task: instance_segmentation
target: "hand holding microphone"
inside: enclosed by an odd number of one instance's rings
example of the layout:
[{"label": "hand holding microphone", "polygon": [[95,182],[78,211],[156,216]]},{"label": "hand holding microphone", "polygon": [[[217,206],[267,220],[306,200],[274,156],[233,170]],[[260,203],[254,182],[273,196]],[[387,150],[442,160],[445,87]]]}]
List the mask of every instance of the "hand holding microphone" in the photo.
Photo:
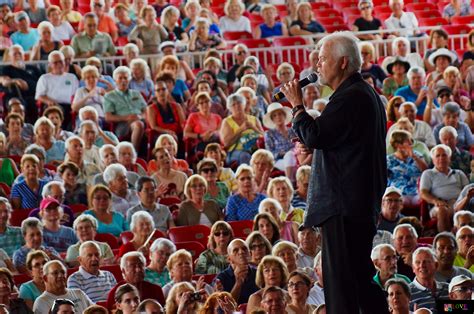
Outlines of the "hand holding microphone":
[{"label": "hand holding microphone", "polygon": [[[317,82],[319,76],[314,72],[299,81],[294,80],[287,83],[282,86],[277,94],[273,95],[273,101],[279,101],[282,99],[287,98],[293,106],[296,106],[302,104],[302,89],[309,84]],[[295,93],[301,96],[297,98],[293,97]],[[292,101],[299,101],[299,103],[295,103]]]}]

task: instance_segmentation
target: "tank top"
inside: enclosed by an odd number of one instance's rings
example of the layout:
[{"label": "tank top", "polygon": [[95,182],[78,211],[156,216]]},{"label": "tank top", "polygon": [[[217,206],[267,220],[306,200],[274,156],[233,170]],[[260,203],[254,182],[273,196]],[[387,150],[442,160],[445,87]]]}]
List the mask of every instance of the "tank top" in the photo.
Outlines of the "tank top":
[{"label": "tank top", "polygon": [[[234,117],[230,116],[223,121],[226,121],[231,129],[232,129],[235,134],[240,127],[237,123],[233,118]],[[240,140],[240,139],[235,143],[229,147],[228,151],[238,150],[242,150],[243,146]],[[256,117],[250,115],[246,115],[247,119],[249,120],[251,124],[256,125]],[[247,135],[249,135],[253,133],[257,133],[252,129],[248,129],[243,132],[242,133],[241,138]]]},{"label": "tank top", "polygon": [[8,158],[3,158],[2,167],[1,165],[0,174],[0,182],[7,184],[9,186],[11,186],[15,178],[12,165],[10,159]]},{"label": "tank top", "polygon": [[[168,119],[163,119],[164,110],[160,108],[158,104],[155,101],[152,105],[153,110],[155,110],[156,114],[156,122],[158,126],[166,129],[171,130],[177,133],[181,133],[182,132],[182,128],[179,124],[178,117],[179,117],[177,109],[177,104],[172,102],[167,104],[168,111],[167,114],[169,114],[173,115],[166,118]],[[171,109],[171,113],[170,110],[168,110]]]},{"label": "tank top", "polygon": [[282,24],[281,22],[277,22],[274,26],[270,28],[270,27],[265,24],[264,23],[259,25],[261,32],[261,38],[265,38],[275,36],[281,36],[283,35],[282,30]]},{"label": "tank top", "polygon": [[59,42],[55,41],[54,42],[54,47],[51,51],[47,52],[44,50],[42,46],[40,46],[40,60],[48,60],[48,57],[49,53],[55,50],[58,50],[59,48]]}]

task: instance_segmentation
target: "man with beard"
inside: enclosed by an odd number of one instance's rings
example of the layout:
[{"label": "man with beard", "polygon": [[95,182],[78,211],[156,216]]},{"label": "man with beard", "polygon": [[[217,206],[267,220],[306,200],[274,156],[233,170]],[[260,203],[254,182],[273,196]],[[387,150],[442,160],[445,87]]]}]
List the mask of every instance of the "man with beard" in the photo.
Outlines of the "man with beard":
[{"label": "man with beard", "polygon": [[392,245],[388,244],[379,244],[373,248],[371,255],[372,260],[376,269],[378,270],[376,275],[373,278],[376,283],[383,289],[383,288],[388,280],[393,278],[397,278],[405,280],[407,284],[411,282],[409,278],[401,274],[397,274],[397,257],[395,249]]},{"label": "man with beard", "polygon": [[460,275],[464,275],[472,279],[473,276],[471,272],[466,269],[462,267],[457,266],[453,266],[456,253],[458,247],[455,238],[451,233],[447,232],[437,234],[433,242],[433,249],[435,253],[438,260],[438,267],[435,276],[436,281],[449,283],[455,277]]},{"label": "man with beard", "polygon": [[108,299],[107,298],[108,293],[116,284],[116,280],[111,272],[99,270],[99,268],[101,261],[101,250],[97,243],[91,241],[87,241],[82,243],[79,249],[79,255],[78,260],[80,264],[79,270],[71,275],[68,279],[67,284],[69,289],[73,288],[82,290],[94,303]]}]

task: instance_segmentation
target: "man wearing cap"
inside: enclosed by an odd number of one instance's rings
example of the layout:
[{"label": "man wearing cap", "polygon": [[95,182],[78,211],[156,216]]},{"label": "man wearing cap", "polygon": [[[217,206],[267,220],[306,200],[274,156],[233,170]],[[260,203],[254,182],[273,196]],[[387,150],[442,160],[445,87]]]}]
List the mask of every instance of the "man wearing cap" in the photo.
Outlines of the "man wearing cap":
[{"label": "man wearing cap", "polygon": [[442,232],[435,236],[433,243],[433,250],[435,253],[438,260],[438,266],[436,271],[435,276],[436,281],[449,283],[453,277],[460,275],[465,275],[472,279],[473,274],[465,268],[457,266],[453,266],[454,260],[456,256],[457,248],[457,244],[455,238],[452,233],[448,232]]},{"label": "man wearing cap", "polygon": [[314,264],[314,259],[321,248],[321,236],[319,230],[313,226],[309,227],[301,225],[298,230],[298,241],[299,245],[297,253],[297,265],[299,268],[303,268],[307,267],[311,268]]},{"label": "man wearing cap", "polygon": [[472,272],[474,272],[474,228],[467,226],[463,226],[457,231],[456,235],[456,239],[458,247],[458,251],[454,261],[454,265],[466,268]]},{"label": "man wearing cap", "polygon": [[71,45],[75,52],[77,58],[86,58],[94,56],[112,56],[116,54],[116,50],[111,37],[109,34],[98,31],[99,18],[93,13],[89,12],[83,17],[84,31],[75,35],[72,39]]},{"label": "man wearing cap", "polygon": [[449,284],[449,300],[472,300],[472,296],[474,284],[474,280],[470,277],[464,275],[460,275],[453,278]]},{"label": "man wearing cap", "polygon": [[373,248],[371,254],[371,258],[377,271],[377,272],[373,279],[382,289],[385,287],[385,284],[389,279],[396,278],[404,280],[408,285],[411,281],[408,277],[397,273],[397,263],[398,257],[397,257],[395,248],[389,244],[379,244]]},{"label": "man wearing cap", "polygon": [[398,189],[394,187],[387,187],[383,196],[382,201],[382,207],[380,217],[378,223],[377,230],[384,230],[388,231],[392,233],[397,224],[400,219],[404,217],[400,212],[403,207],[403,201],[402,192]]},{"label": "man wearing cap", "polygon": [[43,235],[44,244],[52,247],[59,252],[66,252],[69,246],[76,244],[78,240],[73,229],[69,227],[63,226],[60,223],[62,212],[59,201],[51,197],[45,197],[40,204],[40,215],[44,226]]},{"label": "man wearing cap", "polygon": [[18,26],[18,31],[14,32],[10,37],[13,44],[18,44],[23,47],[24,51],[30,51],[35,44],[39,41],[40,37],[38,32],[36,29],[30,28],[30,20],[26,12],[20,11],[15,14],[15,22]]}]

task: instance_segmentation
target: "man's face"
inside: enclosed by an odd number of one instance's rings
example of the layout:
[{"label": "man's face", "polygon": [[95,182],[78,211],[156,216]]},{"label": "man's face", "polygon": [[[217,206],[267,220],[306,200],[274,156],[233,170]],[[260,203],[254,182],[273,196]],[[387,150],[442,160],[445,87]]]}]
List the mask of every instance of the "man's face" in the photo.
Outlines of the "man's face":
[{"label": "man's face", "polygon": [[123,73],[118,73],[118,74],[115,80],[117,87],[119,90],[124,91],[128,89],[129,83],[129,77],[127,73],[125,73],[121,72]]},{"label": "man's face", "polygon": [[63,73],[65,64],[64,59],[59,55],[54,55],[50,63],[52,71],[53,74],[59,75]]},{"label": "man's face", "polygon": [[383,198],[382,207],[382,215],[387,219],[392,220],[396,218],[403,207],[403,201],[401,196],[397,193],[390,193]]},{"label": "man's face", "polygon": [[245,244],[240,242],[234,242],[230,250],[229,259],[232,264],[240,265],[244,266],[248,265],[250,259],[250,255],[249,250]]},{"label": "man's face", "polygon": [[85,221],[78,223],[76,229],[76,234],[81,242],[90,241],[94,240],[94,239],[96,232],[94,228],[90,222],[88,221]]},{"label": "man's face", "polygon": [[457,141],[453,134],[449,132],[445,132],[445,133],[440,134],[440,141],[441,143],[446,145],[452,149],[454,149],[456,146]]},{"label": "man's face", "polygon": [[79,261],[81,266],[89,273],[92,274],[96,274],[99,272],[100,260],[100,252],[95,246],[91,245],[90,245],[83,249],[82,253],[79,257]]},{"label": "man's face", "polygon": [[393,12],[396,13],[401,12],[403,10],[404,4],[402,0],[393,0],[391,6],[390,6]]},{"label": "man's face", "polygon": [[412,253],[415,249],[417,244],[417,240],[413,234],[412,234],[408,228],[400,228],[395,235],[394,241],[394,245],[396,249],[396,250],[399,254],[403,254]]},{"label": "man's face", "polygon": [[413,263],[412,267],[418,281],[429,281],[434,279],[434,275],[436,271],[438,262],[436,262],[431,254],[426,252],[421,252],[413,257]]},{"label": "man's face", "polygon": [[413,73],[410,79],[409,80],[409,85],[412,90],[420,90],[422,87],[424,82],[424,78],[421,74],[417,73]]},{"label": "man's face", "polygon": [[0,226],[4,228],[5,227],[7,226],[10,215],[7,207],[4,203],[0,203]]},{"label": "man's face", "polygon": [[319,73],[320,83],[323,85],[331,86],[334,82],[338,75],[338,72],[340,72],[340,60],[335,60],[334,56],[331,42],[326,42],[321,48],[319,52],[319,58],[317,66],[317,72]]},{"label": "man's face", "polygon": [[96,34],[97,30],[97,23],[95,19],[96,18],[89,17],[91,18],[86,18],[84,22],[84,28],[87,35],[92,36]]},{"label": "man's face", "polygon": [[110,148],[108,148],[104,150],[104,162],[106,166],[111,165],[109,164],[117,163],[118,161],[117,156],[114,149]]},{"label": "man's face", "polygon": [[127,258],[125,265],[125,268],[121,271],[123,272],[123,276],[126,282],[132,284],[137,284],[143,281],[144,280],[145,272],[145,266],[139,257],[133,256]]},{"label": "man's face", "polygon": [[84,125],[82,131],[81,136],[83,140],[87,143],[92,145],[95,142],[96,138],[96,134],[94,128],[90,125]]},{"label": "man's face", "polygon": [[58,204],[53,203],[41,210],[42,218],[45,223],[49,223],[53,224],[58,223],[60,219],[60,215],[59,206]]},{"label": "man's face", "polygon": [[466,254],[469,249],[473,244],[474,246],[474,235],[472,231],[467,228],[465,228],[460,231],[459,230],[459,234],[457,238],[458,249],[460,253],[465,254]]},{"label": "man's face", "polygon": [[312,251],[312,247],[313,249],[319,242],[319,237],[317,233],[317,232],[310,228],[306,228],[301,231],[298,232],[298,239],[300,246],[301,247],[303,251]]},{"label": "man's face", "polygon": [[76,139],[69,142],[69,146],[68,146],[67,150],[69,157],[79,160],[81,160],[83,156],[83,153],[84,149],[81,142],[80,141]]},{"label": "man's face", "polygon": [[444,265],[451,265],[452,267],[455,258],[456,252],[455,246],[452,240],[451,239],[442,237],[438,239],[435,252],[439,262],[440,263]]},{"label": "man's face", "polygon": [[308,107],[312,107],[313,102],[319,98],[319,91],[315,85],[313,84],[312,84],[305,87],[303,96],[304,104]]},{"label": "man's face", "polygon": [[451,161],[449,156],[446,151],[442,148],[439,148],[435,150],[432,160],[435,167],[435,168],[440,169],[445,169],[449,167]]},{"label": "man's face", "polygon": [[472,300],[472,296],[473,290],[472,284],[469,282],[465,282],[458,285],[454,286],[452,290],[449,294],[449,298],[452,300]]},{"label": "man's face", "polygon": [[467,215],[462,215],[458,216],[456,228],[457,227],[458,229],[464,226],[473,226],[473,221],[471,220],[471,216],[466,214]]},{"label": "man's face", "polygon": [[142,190],[139,192],[138,193],[142,203],[149,204],[154,203],[155,199],[155,184],[152,182],[145,182],[143,185]]},{"label": "man's face", "polygon": [[415,120],[416,116],[416,112],[412,106],[408,105],[403,105],[401,109],[401,116],[404,117],[408,118],[412,124]]},{"label": "man's face", "polygon": [[375,263],[377,267],[378,268],[379,268],[381,272],[388,274],[391,276],[397,272],[397,259],[396,252],[390,248],[386,247],[382,249],[381,249],[379,258]]},{"label": "man's face", "polygon": [[270,314],[277,314],[284,313],[285,311],[286,303],[281,293],[279,292],[268,292],[262,301],[262,305],[265,312],[265,313]]},{"label": "man's face", "polygon": [[50,292],[53,291],[61,290],[66,288],[66,274],[63,268],[59,265],[55,263],[50,265],[49,268],[48,274],[44,276],[45,280],[46,287],[46,291]]}]

